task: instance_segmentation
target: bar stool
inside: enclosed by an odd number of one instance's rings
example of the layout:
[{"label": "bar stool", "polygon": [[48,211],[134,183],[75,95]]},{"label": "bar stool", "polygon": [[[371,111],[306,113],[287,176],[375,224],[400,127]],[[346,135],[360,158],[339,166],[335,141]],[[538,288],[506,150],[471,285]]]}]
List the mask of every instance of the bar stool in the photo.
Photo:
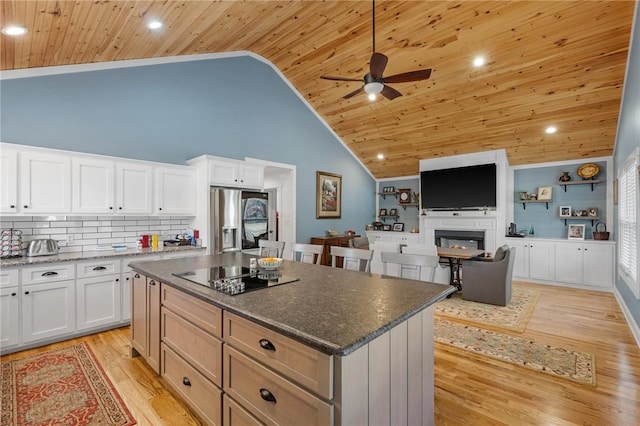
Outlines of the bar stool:
[{"label": "bar stool", "polygon": [[304,263],[314,263],[321,266],[322,255],[324,248],[323,246],[314,244],[295,243],[291,245],[292,256],[292,260]]},{"label": "bar stool", "polygon": [[331,248],[332,264],[333,268],[337,266],[337,258],[342,256],[343,260],[342,267],[344,269],[366,272],[370,272],[371,260],[373,256],[373,251],[369,250],[361,249],[332,246]]}]

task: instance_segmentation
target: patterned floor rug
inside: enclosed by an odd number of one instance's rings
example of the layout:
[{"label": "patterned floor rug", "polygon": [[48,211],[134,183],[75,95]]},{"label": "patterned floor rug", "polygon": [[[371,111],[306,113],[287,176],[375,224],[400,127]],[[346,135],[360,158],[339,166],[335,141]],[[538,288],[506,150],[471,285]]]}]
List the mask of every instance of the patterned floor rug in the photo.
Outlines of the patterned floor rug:
[{"label": "patterned floor rug", "polygon": [[2,426],[51,425],[110,425],[129,426],[137,423],[107,377],[88,346],[84,342],[27,357],[1,363],[1,375],[2,396],[1,405],[1,422]]},{"label": "patterned floor rug", "polygon": [[505,307],[462,300],[460,292],[455,293],[451,298],[442,300],[436,304],[434,313],[437,315],[470,322],[476,324],[489,326],[493,328],[504,329],[512,331],[523,332],[526,328],[528,322],[534,310],[540,295],[540,290],[518,287],[514,286],[512,290],[512,301]]},{"label": "patterned floor rug", "polygon": [[539,343],[522,337],[504,334],[446,320],[436,318],[434,331],[435,341],[461,349],[513,364],[585,385],[596,386],[595,363],[595,356],[589,353],[572,351],[561,348]]}]

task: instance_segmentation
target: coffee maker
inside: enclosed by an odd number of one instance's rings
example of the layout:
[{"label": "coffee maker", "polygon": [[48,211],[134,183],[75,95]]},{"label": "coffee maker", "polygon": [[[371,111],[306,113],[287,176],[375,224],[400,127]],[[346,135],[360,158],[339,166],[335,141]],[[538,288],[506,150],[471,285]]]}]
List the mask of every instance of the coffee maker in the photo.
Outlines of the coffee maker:
[{"label": "coffee maker", "polygon": [[514,236],[518,235],[516,229],[516,224],[514,223],[510,223],[507,234],[507,236]]}]

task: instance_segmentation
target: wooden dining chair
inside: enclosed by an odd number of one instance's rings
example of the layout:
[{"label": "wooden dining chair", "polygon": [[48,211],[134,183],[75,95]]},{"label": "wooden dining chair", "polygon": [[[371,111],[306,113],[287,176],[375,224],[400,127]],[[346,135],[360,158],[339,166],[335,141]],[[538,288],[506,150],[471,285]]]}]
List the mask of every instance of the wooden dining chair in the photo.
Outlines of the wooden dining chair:
[{"label": "wooden dining chair", "polygon": [[315,244],[295,243],[291,245],[292,256],[292,260],[304,263],[314,263],[318,265],[321,265],[323,250],[324,252],[324,246]]},{"label": "wooden dining chair", "polygon": [[333,268],[337,266],[337,258],[342,258],[342,268],[345,269],[366,272],[370,272],[371,260],[373,256],[373,251],[369,250],[343,247],[333,246],[331,248],[332,264]]},{"label": "wooden dining chair", "polygon": [[424,281],[433,282],[436,269],[440,260],[438,256],[417,254],[409,254],[389,252],[382,252],[381,257],[383,268],[383,274],[387,276],[387,268],[388,264],[398,264],[398,277],[419,280],[423,277],[422,270],[428,271]]},{"label": "wooden dining chair", "polygon": [[284,251],[285,241],[280,241],[264,240],[262,239],[258,241],[258,245],[260,249],[260,256],[265,257],[273,257],[282,258],[282,256]]}]

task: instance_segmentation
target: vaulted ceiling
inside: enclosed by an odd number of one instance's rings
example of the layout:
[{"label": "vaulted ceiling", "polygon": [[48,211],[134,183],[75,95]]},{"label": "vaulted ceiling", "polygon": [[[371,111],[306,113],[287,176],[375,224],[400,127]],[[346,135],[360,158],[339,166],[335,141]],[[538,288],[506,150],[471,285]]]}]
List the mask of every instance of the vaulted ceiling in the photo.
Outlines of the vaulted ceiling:
[{"label": "vaulted ceiling", "polygon": [[[338,82],[319,79],[322,74],[361,78],[367,73],[372,52],[372,5],[370,1],[99,1],[2,1],[0,25],[24,25],[29,31],[21,37],[1,36],[1,70],[6,70],[205,53],[245,50],[257,53],[272,62],[377,178],[416,175],[420,159],[505,148],[511,165],[607,156],[612,154],[626,66],[634,6],[634,1],[376,1],[376,50],[390,57],[384,76],[425,68],[433,69],[430,80],[391,85],[404,95],[392,101],[381,99],[371,102],[363,93],[346,100],[341,97],[363,85],[359,82]],[[144,25],[153,18],[165,22],[160,30],[150,30]],[[477,68],[471,64],[475,55],[485,55],[487,64]],[[554,134],[545,134],[545,128],[551,124],[559,130]]]}]

